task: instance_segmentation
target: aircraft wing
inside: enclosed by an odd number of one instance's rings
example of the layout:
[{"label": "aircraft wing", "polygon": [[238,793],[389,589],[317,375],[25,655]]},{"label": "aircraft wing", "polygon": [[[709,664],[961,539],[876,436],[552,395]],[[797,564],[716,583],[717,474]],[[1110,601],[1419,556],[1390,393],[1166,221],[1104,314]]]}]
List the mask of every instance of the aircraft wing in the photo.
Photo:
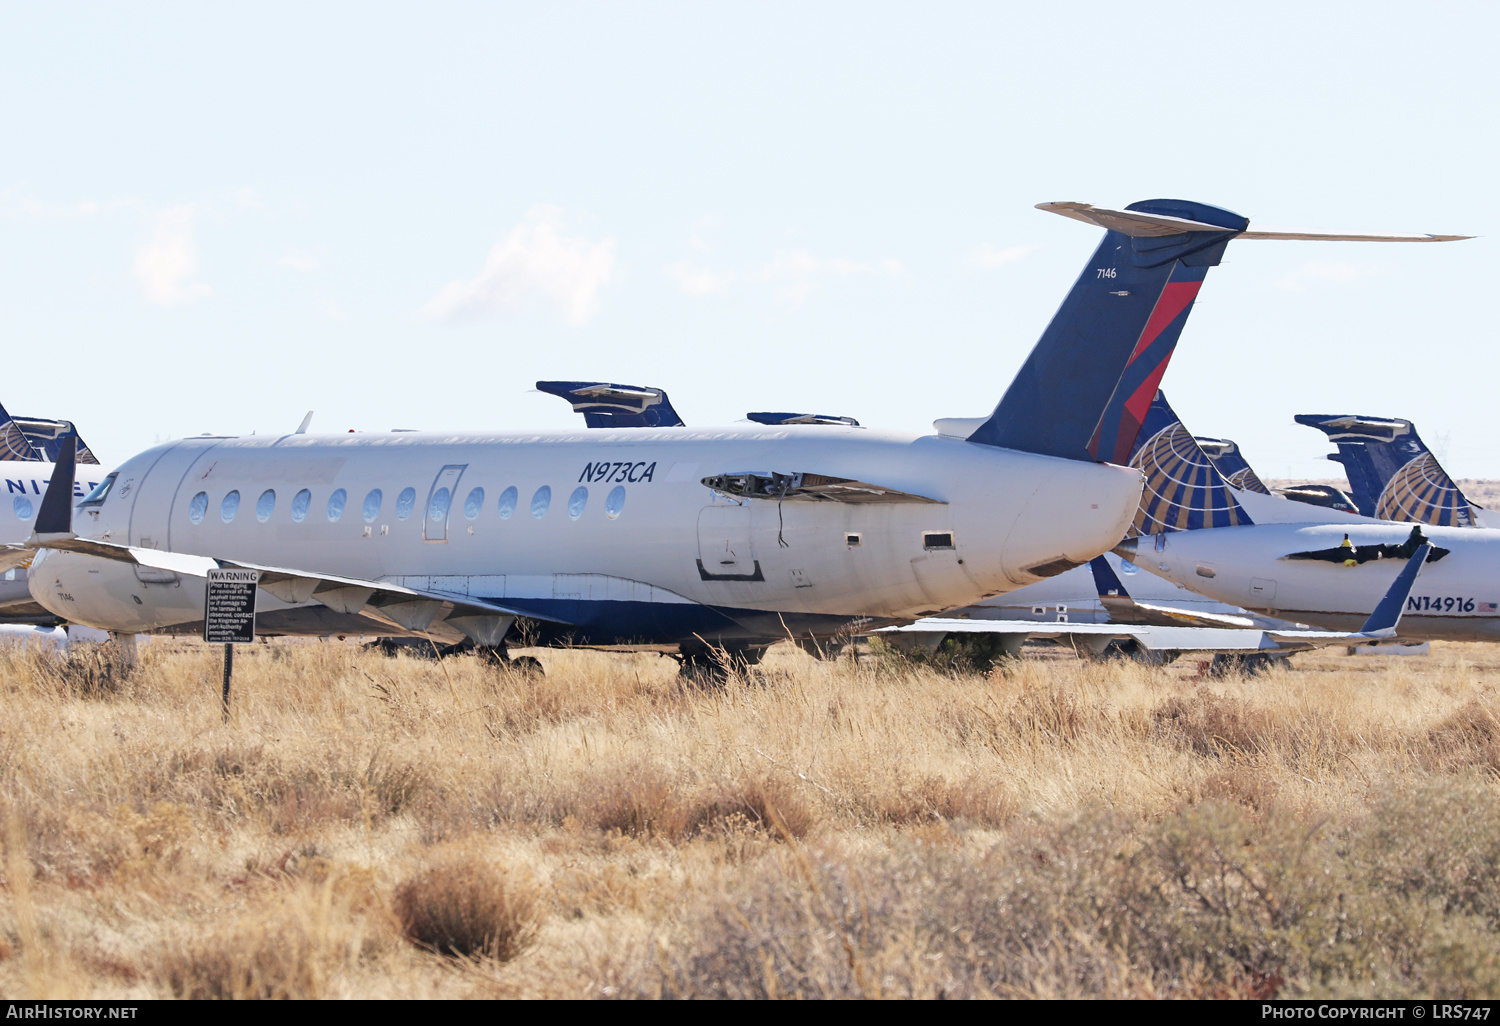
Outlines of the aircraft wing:
[{"label": "aircraft wing", "polygon": [[1099,599],[1112,623],[1120,624],[1210,628],[1252,628],[1257,625],[1249,618],[1231,615],[1192,611],[1171,607],[1138,602],[1128,592],[1105,558],[1099,555],[1089,563],[1096,584]]},{"label": "aircraft wing", "polygon": [[870,633],[907,635],[988,634],[1010,635],[1019,643],[1032,638],[1046,640],[1074,642],[1080,647],[1100,652],[1113,640],[1133,640],[1143,649],[1156,652],[1197,652],[1202,654],[1273,652],[1293,652],[1334,645],[1365,644],[1377,636],[1356,632],[1308,631],[1271,631],[1251,628],[1077,623],[1056,623],[1040,621],[926,618],[905,626],[884,628]]},{"label": "aircraft wing", "polygon": [[24,545],[6,544],[0,546],[0,572],[6,571],[29,565],[29,561],[35,556],[35,548]]},{"label": "aircraft wing", "polygon": [[440,616],[494,615],[553,619],[467,596],[305,570],[287,568],[242,561],[155,550],[75,537],[46,539],[45,548],[74,552],[203,579],[214,569],[249,569],[259,572],[258,587],[292,605],[315,601],[342,613],[369,616],[404,631],[423,632]]},{"label": "aircraft wing", "polygon": [[[1289,652],[1336,645],[1362,644],[1393,637],[1413,584],[1432,551],[1432,545],[1425,541],[1417,547],[1360,631],[1268,630],[1240,627],[1222,627],[1119,624],[1055,623],[1033,621],[927,618],[905,626],[881,628],[871,634],[936,635],[975,633],[1010,635],[1018,644],[1029,638],[1066,639],[1099,653],[1113,640],[1133,639],[1140,647],[1152,651],[1231,653],[1278,651]],[[1106,598],[1106,579],[1101,580],[1096,571],[1096,580],[1100,582],[1101,599]]]}]

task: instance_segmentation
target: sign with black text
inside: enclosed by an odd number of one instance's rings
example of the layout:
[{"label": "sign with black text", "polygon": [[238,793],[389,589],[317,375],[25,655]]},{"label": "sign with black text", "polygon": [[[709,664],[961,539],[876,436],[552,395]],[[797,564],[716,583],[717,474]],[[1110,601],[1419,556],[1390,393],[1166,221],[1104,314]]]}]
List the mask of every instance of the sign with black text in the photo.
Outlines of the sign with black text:
[{"label": "sign with black text", "polygon": [[236,569],[220,569],[208,571],[203,638],[206,642],[229,644],[248,644],[254,642],[256,594],[259,571]]}]

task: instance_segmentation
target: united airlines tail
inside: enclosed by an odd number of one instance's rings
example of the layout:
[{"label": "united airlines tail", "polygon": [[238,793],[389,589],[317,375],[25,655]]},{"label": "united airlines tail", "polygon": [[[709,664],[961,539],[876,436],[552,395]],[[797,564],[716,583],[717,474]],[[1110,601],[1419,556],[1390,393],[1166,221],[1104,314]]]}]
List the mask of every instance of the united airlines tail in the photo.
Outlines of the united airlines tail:
[{"label": "united airlines tail", "polygon": [[1234,489],[1173,411],[1159,390],[1150,404],[1128,464],[1141,470],[1146,479],[1140,505],[1129,537],[1208,528],[1245,525],[1254,522],[1235,498]]},{"label": "united airlines tail", "polygon": [[1216,439],[1197,436],[1196,441],[1230,485],[1237,489],[1270,496],[1270,490],[1262,481],[1241,453],[1236,443],[1227,439]]},{"label": "united airlines tail", "polygon": [[25,434],[13,418],[0,405],[0,461],[12,461],[35,462],[41,459]]},{"label": "united airlines tail", "polygon": [[1340,450],[1327,458],[1344,466],[1360,514],[1385,520],[1444,526],[1468,527],[1479,526],[1480,514],[1422,441],[1410,420],[1346,415],[1296,415],[1295,421],[1324,431]]}]

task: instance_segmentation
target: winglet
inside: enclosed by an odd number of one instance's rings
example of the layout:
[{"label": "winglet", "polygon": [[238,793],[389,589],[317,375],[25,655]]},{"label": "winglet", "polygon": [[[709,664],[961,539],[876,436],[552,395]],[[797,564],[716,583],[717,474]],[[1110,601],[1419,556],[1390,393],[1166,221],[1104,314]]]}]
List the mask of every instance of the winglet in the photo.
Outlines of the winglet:
[{"label": "winglet", "polygon": [[1416,579],[1433,548],[1431,542],[1425,542],[1417,548],[1362,628],[1360,633],[1371,637],[1386,638],[1394,636],[1410,592]]},{"label": "winglet", "polygon": [[1105,558],[1101,555],[1091,560],[1089,565],[1094,578],[1100,600],[1116,597],[1127,600],[1131,599],[1121,580]]},{"label": "winglet", "polygon": [[62,537],[74,537],[72,529],[72,510],[74,502],[75,474],[77,435],[68,435],[62,441],[56,461],[33,528],[33,539],[40,541]]},{"label": "winglet", "polygon": [[294,433],[297,434],[306,434],[309,427],[315,411],[309,410]]}]

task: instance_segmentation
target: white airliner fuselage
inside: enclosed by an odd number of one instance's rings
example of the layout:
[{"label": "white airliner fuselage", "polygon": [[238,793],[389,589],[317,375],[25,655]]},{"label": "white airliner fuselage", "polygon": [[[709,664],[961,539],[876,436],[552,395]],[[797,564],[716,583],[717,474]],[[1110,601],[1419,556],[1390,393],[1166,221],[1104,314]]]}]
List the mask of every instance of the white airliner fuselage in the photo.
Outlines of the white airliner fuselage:
[{"label": "white airliner fuselage", "polygon": [[[1140,472],[1118,466],[1042,456],[953,439],[824,426],[738,427],[718,429],[660,428],[514,435],[409,433],[188,439],[150,449],[121,465],[105,493],[75,510],[72,529],[82,538],[404,585],[425,594],[464,595],[543,619],[542,631],[583,644],[676,643],[697,639],[714,644],[832,633],[856,617],[907,619],[1007,592],[1111,548],[1131,522],[1141,490]],[[62,551],[44,550],[32,568],[32,593],[43,606],[70,620],[113,631],[192,630],[203,620],[203,579]],[[733,498],[704,486],[703,478],[755,472],[801,473],[865,482],[934,502]],[[362,628],[314,601],[289,602],[261,591],[262,632],[322,634]]]},{"label": "white airliner fuselage", "polygon": [[[4,490],[0,503],[0,544],[20,544],[30,535],[37,510],[52,474],[53,464],[44,462],[18,461],[0,462],[0,489]],[[0,610],[13,603],[30,601],[26,568],[12,567],[0,573]],[[79,473],[74,490],[75,500],[80,500],[103,481],[109,470],[96,464],[79,465]],[[5,618],[4,611],[0,611],[0,621]]]},{"label": "white airliner fuselage", "polygon": [[[1357,629],[1395,579],[1404,562],[1398,558],[1385,558],[1351,566],[1334,560],[1285,558],[1292,554],[1337,549],[1347,534],[1353,546],[1400,545],[1410,537],[1412,526],[1349,518],[1333,523],[1274,523],[1178,532],[1136,539],[1135,562],[1144,569],[1209,597],[1269,615],[1339,630]],[[1399,629],[1400,636],[1421,639],[1500,641],[1500,531],[1422,526],[1423,535],[1448,553],[1426,565],[1409,595]]]}]

